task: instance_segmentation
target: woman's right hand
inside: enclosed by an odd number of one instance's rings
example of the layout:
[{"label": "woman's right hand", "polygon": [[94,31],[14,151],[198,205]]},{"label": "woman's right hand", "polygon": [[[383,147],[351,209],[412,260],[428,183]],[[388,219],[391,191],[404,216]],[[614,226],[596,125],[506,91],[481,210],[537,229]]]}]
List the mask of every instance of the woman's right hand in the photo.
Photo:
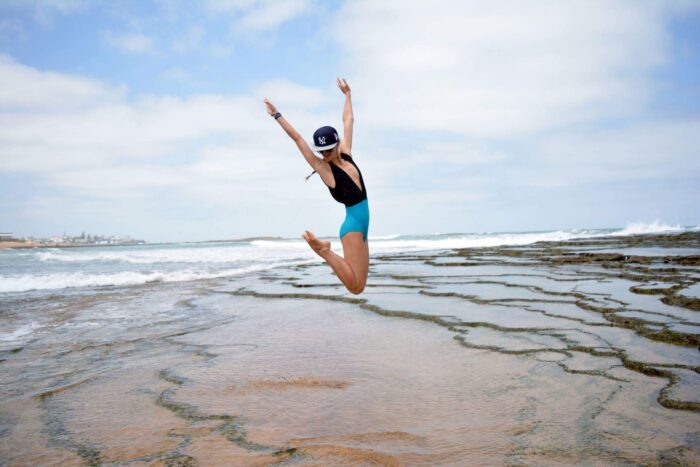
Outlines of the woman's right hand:
[{"label": "woman's right hand", "polygon": [[337,78],[337,85],[341,92],[347,96],[351,93],[350,87],[345,79]]},{"label": "woman's right hand", "polygon": [[268,112],[271,116],[278,112],[277,108],[268,100],[270,99],[265,98],[264,101],[265,104]]}]

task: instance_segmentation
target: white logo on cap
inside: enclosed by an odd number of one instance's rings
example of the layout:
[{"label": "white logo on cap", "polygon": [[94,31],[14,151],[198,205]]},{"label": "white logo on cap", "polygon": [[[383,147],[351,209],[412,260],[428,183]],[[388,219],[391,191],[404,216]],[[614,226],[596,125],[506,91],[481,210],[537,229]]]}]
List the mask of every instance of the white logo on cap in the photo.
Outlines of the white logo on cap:
[{"label": "white logo on cap", "polygon": [[326,143],[325,137],[319,137],[319,144],[321,145],[325,145]]}]

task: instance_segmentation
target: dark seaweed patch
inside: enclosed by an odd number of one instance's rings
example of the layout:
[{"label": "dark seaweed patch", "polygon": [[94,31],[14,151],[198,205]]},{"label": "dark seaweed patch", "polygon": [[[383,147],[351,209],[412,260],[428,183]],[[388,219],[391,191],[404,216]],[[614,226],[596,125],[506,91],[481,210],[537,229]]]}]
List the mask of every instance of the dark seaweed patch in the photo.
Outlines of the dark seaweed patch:
[{"label": "dark seaweed patch", "polygon": [[83,459],[88,466],[98,466],[102,464],[101,456],[99,450],[93,447],[83,444],[77,445],[77,452],[79,456]]},{"label": "dark seaweed patch", "polygon": [[700,298],[693,298],[680,295],[673,294],[671,295],[667,295],[660,300],[667,305],[676,306],[687,308],[696,311],[700,311]]},{"label": "dark seaweed patch", "polygon": [[[209,432],[219,432],[229,441],[247,450],[267,452],[277,456],[286,457],[293,455],[295,450],[263,445],[249,441],[246,436],[247,432],[242,418],[237,416],[225,414],[207,414],[200,412],[196,406],[175,400],[176,388],[162,390],[156,400],[157,404],[191,423],[199,423],[209,421],[220,422]],[[181,386],[190,383],[187,379],[177,374],[171,369],[160,370],[159,377],[167,382],[176,386]],[[194,346],[198,348],[194,353],[205,358],[212,358],[216,356],[200,346]],[[178,456],[175,460],[191,462],[191,458],[187,456]],[[191,441],[191,436],[183,436],[185,444]],[[175,465],[192,465],[190,464],[171,464]]]},{"label": "dark seaweed patch", "polygon": [[181,455],[175,455],[164,459],[166,466],[171,467],[193,467],[197,465],[196,461],[193,457],[189,456]]},{"label": "dark seaweed patch", "polygon": [[84,441],[79,442],[74,440],[75,436],[67,428],[61,415],[61,408],[56,405],[52,396],[57,393],[50,394],[44,393],[39,397],[42,403],[44,409],[43,420],[43,430],[47,435],[51,444],[75,451],[84,461],[87,465],[94,466],[101,465],[102,461],[99,449],[96,446]]}]

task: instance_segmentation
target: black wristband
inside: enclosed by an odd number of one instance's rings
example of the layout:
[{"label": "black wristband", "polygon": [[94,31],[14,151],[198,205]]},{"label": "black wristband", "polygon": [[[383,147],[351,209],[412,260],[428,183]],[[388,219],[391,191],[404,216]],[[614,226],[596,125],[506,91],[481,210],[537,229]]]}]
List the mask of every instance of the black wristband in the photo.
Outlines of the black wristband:
[{"label": "black wristband", "polygon": [[277,112],[271,116],[276,120],[279,119],[282,115],[281,113]]}]

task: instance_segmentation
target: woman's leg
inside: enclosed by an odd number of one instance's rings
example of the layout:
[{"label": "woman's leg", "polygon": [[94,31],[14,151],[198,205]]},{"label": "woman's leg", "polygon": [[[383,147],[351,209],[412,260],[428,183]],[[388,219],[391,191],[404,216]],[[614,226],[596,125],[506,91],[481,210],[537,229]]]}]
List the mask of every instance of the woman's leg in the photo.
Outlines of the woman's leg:
[{"label": "woman's leg", "polygon": [[354,294],[359,294],[364,290],[367,280],[369,264],[369,255],[368,242],[364,240],[362,232],[349,232],[341,238],[344,254],[343,258],[330,250],[331,242],[320,240],[310,231],[306,231],[303,237],[317,254],[326,260],[337,276],[349,291]]}]

